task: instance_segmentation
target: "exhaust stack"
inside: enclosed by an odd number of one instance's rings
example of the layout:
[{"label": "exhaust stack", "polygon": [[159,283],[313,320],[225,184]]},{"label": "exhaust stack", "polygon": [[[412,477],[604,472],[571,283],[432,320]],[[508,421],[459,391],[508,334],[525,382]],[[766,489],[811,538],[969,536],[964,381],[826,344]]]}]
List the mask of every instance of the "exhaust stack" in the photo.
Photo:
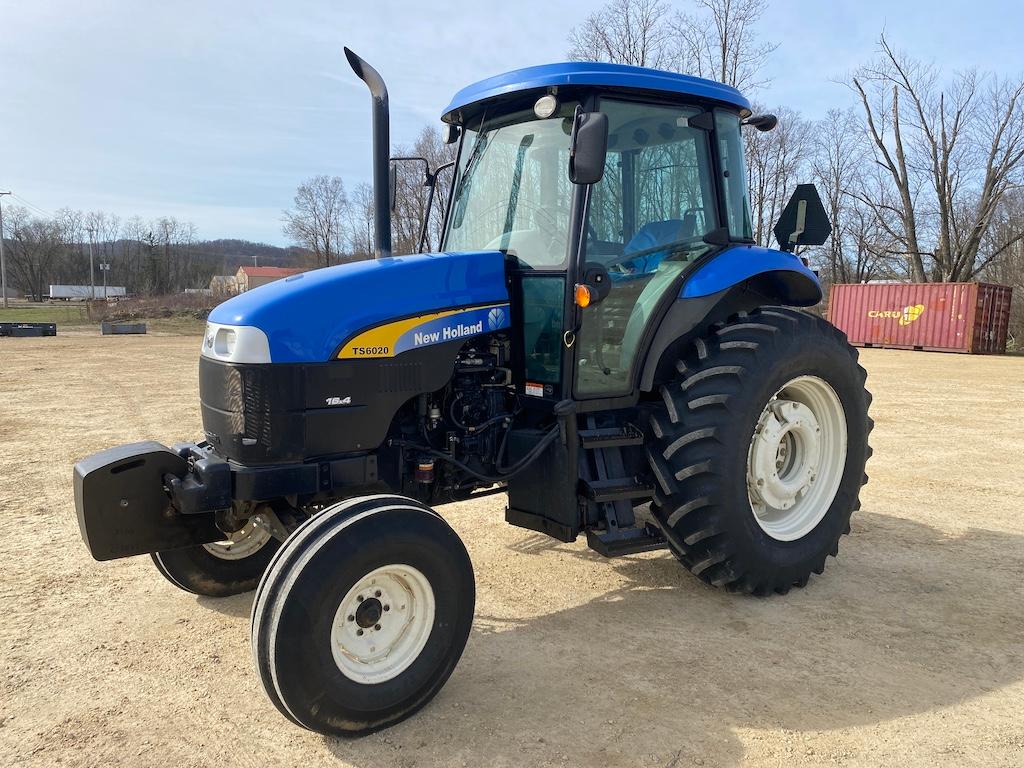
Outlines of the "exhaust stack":
[{"label": "exhaust stack", "polygon": [[389,159],[390,148],[389,129],[389,106],[387,89],[383,79],[376,70],[351,50],[345,46],[345,55],[354,72],[367,86],[371,95],[372,110],[373,154],[374,228],[374,238],[375,258],[391,257],[391,241]]}]

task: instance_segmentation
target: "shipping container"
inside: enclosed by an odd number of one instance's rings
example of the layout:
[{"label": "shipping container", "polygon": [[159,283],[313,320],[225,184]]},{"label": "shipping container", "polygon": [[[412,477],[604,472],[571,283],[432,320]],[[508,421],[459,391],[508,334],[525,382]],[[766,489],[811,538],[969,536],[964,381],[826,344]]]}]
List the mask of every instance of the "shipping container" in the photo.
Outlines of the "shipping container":
[{"label": "shipping container", "polygon": [[983,283],[869,283],[832,285],[827,318],[847,335],[851,344],[858,346],[985,354],[1003,354],[1006,348],[1012,289],[1007,286]]}]

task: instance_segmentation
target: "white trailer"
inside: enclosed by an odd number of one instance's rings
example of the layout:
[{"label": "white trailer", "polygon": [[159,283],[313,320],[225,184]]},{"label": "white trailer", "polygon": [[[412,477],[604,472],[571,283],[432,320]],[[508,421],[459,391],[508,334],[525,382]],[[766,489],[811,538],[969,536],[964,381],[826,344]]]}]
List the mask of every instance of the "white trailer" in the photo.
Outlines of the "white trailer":
[{"label": "white trailer", "polygon": [[57,299],[71,301],[87,300],[93,297],[93,293],[95,289],[95,298],[101,300],[105,298],[110,299],[121,299],[126,297],[126,288],[122,286],[105,286],[99,285],[94,288],[89,285],[51,285],[49,287],[49,298],[53,300]]}]

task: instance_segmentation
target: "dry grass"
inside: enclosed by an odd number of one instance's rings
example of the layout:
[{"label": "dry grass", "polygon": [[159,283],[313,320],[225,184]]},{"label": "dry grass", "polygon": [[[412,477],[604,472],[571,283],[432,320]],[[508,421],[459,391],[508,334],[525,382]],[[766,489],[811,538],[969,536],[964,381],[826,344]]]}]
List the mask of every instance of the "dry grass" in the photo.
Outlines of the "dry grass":
[{"label": "dry grass", "polygon": [[71,467],[82,456],[115,444],[151,438],[167,443],[200,437],[195,338],[68,336],[45,339],[0,339],[0,521],[0,766],[352,766],[378,768],[446,766],[652,768],[695,766],[876,766],[1020,768],[1024,763],[1024,640],[1021,627],[1024,562],[1024,359],[870,350],[861,353],[875,397],[871,479],[839,556],[805,588],[775,599],[738,598],[704,586],[663,552],[605,561],[579,543],[566,545],[504,523],[502,495],[439,507],[471,551],[477,582],[476,618],[465,656],[438,698],[414,718],[383,733],[355,741],[328,739],[293,727],[268,703],[252,669],[248,640],[251,594],[217,601],[180,592],[162,579],[146,557],[97,564],[84,551],[74,520]]}]

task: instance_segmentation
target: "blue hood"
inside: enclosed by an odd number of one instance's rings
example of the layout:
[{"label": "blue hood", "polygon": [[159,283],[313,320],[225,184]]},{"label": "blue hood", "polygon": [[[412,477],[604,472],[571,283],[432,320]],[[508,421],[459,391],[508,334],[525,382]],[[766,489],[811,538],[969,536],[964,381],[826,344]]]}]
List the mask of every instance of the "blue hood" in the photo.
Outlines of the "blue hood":
[{"label": "blue hood", "polygon": [[217,306],[208,319],[219,324],[258,327],[268,336],[272,362],[324,362],[330,360],[341,344],[358,332],[390,320],[454,308],[508,301],[503,254],[496,252],[422,254],[356,262],[306,272],[247,291]]}]

